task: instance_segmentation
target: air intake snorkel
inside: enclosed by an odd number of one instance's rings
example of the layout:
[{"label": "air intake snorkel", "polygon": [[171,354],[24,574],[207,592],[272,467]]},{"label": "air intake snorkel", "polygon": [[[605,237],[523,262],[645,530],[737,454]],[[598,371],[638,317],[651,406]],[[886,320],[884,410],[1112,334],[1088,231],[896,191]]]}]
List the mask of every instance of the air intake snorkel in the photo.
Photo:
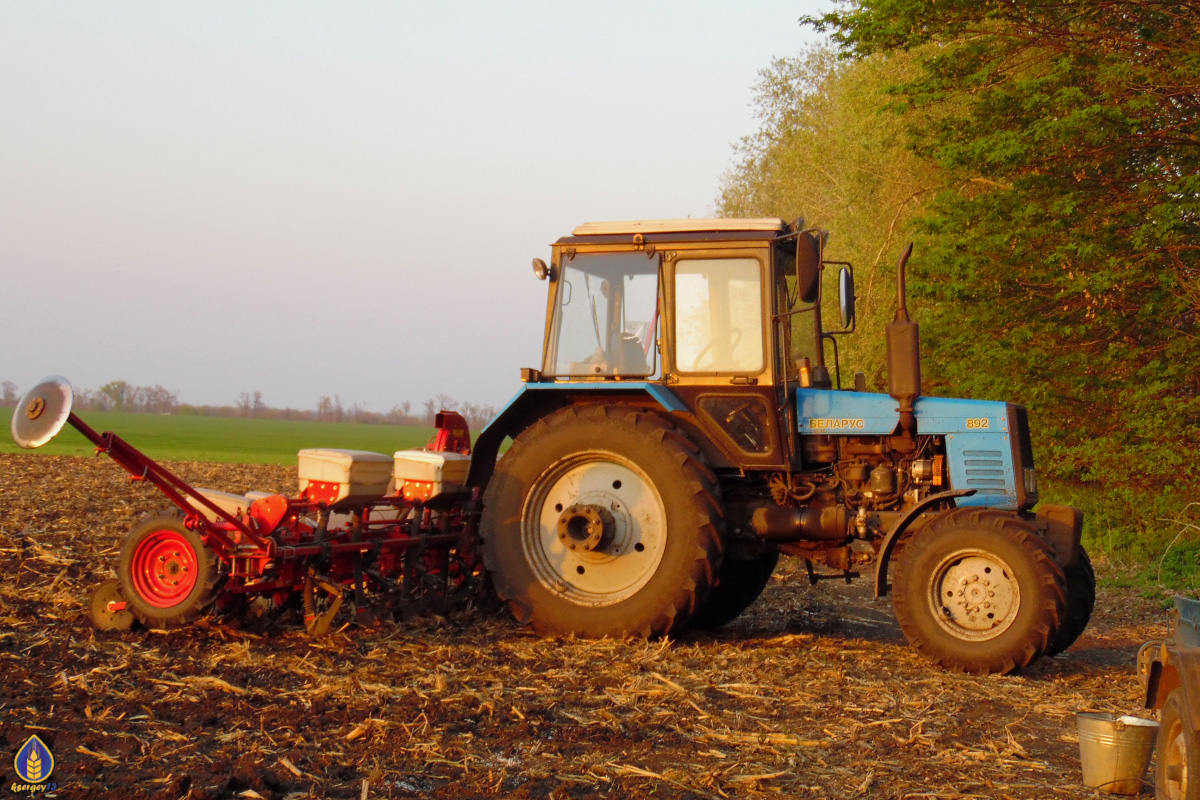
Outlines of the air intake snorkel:
[{"label": "air intake snorkel", "polygon": [[898,305],[893,321],[886,325],[889,395],[899,402],[899,434],[910,439],[915,439],[917,428],[913,402],[921,395],[921,376],[919,330],[917,322],[909,319],[906,306],[905,267],[914,247],[911,242],[900,258],[897,271]]}]

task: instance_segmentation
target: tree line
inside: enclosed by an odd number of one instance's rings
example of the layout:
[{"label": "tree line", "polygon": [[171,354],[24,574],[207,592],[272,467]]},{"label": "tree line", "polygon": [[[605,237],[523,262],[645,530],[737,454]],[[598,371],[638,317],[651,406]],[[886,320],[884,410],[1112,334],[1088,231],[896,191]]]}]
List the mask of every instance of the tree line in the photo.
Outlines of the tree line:
[{"label": "tree line", "polygon": [[738,163],[724,178],[718,206],[728,216],[801,216],[833,232],[826,257],[854,261],[860,301],[859,333],[842,344],[843,367],[864,370],[878,388],[886,385],[883,325],[894,313],[895,259],[910,240],[917,244],[909,268],[910,303],[922,325],[926,393],[1014,401],[1030,407],[1039,472],[1052,480],[1056,499],[1087,506],[1090,536],[1109,535],[1116,549],[1143,540],[1200,493],[1200,465],[1193,457],[1200,439],[1200,164],[1200,5],[1152,1],[945,3],[928,0],[861,0],[840,10],[801,22],[830,34],[830,41],[764,68],[754,97],[760,129],[738,145]]},{"label": "tree line", "polygon": [[[234,403],[229,405],[196,405],[180,402],[178,392],[160,386],[138,386],[119,379],[105,384],[98,389],[75,388],[73,406],[77,410],[229,417],[422,426],[432,426],[437,412],[442,410],[455,411],[463,415],[472,429],[479,430],[497,414],[494,406],[459,401],[443,393],[424,402],[418,410],[408,401],[396,404],[388,412],[375,412],[358,403],[346,405],[338,395],[320,397],[314,409],[276,408],[266,405],[261,391],[242,392]],[[0,381],[0,407],[15,407],[21,396],[18,385],[9,380]]]}]

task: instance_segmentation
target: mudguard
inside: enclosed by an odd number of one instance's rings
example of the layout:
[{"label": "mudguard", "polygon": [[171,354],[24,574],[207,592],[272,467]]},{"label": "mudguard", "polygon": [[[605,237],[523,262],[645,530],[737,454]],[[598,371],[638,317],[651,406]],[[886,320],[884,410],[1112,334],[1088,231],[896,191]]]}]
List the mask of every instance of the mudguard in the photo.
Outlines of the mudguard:
[{"label": "mudguard", "polygon": [[671,390],[661,384],[639,381],[606,382],[588,381],[561,383],[527,383],[483,430],[475,443],[467,483],[473,487],[485,487],[493,474],[500,447],[507,437],[514,438],[538,419],[560,408],[581,401],[615,401],[622,398],[626,403],[641,404],[671,413],[687,413],[688,409]]},{"label": "mudguard", "polygon": [[1161,709],[1173,690],[1183,687],[1184,706],[1195,730],[1200,728],[1200,669],[1200,649],[1177,646],[1170,641],[1147,643],[1158,647],[1150,650],[1146,666],[1144,707],[1148,709]]},{"label": "mudguard", "polygon": [[888,581],[888,570],[891,555],[898,541],[910,526],[926,511],[946,501],[955,501],[959,498],[973,496],[977,491],[973,489],[947,491],[931,495],[913,506],[892,528],[885,537],[877,556],[876,562],[875,585],[874,589],[876,599],[885,596],[890,588]]}]

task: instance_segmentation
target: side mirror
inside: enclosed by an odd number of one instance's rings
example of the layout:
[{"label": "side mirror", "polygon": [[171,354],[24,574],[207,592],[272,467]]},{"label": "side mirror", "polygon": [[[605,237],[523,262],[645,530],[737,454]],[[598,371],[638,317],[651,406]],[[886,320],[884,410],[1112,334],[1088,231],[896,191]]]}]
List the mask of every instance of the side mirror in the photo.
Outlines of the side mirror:
[{"label": "side mirror", "polygon": [[804,232],[797,236],[796,265],[797,288],[800,302],[808,304],[816,301],[818,297],[820,284],[821,256],[821,244],[815,235],[810,232]]},{"label": "side mirror", "polygon": [[855,296],[854,281],[852,273],[848,268],[842,267],[839,273],[839,307],[842,326],[846,329],[851,328],[855,320]]}]

